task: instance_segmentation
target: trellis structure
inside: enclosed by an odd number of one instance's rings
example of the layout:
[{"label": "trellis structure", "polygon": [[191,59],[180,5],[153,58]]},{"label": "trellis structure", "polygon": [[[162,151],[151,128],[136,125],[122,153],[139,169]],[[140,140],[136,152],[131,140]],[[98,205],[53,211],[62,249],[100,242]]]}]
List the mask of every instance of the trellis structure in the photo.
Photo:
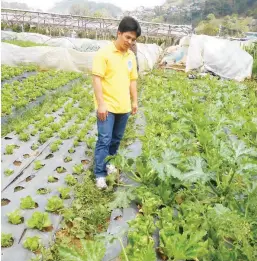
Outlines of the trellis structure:
[{"label": "trellis structure", "polygon": [[[38,28],[52,28],[63,29],[65,28],[70,30],[79,31],[83,30],[87,31],[95,31],[96,37],[100,35],[109,34],[115,34],[117,30],[118,25],[120,21],[119,19],[105,18],[94,17],[73,15],[68,15],[33,11],[13,9],[1,8],[1,19],[9,25],[17,24],[25,26],[25,24],[35,25]],[[182,36],[190,34],[192,31],[192,26],[188,25],[175,25],[159,23],[155,23],[140,21],[140,24],[142,28],[142,36],[149,37],[166,37],[171,38],[178,35]]]}]

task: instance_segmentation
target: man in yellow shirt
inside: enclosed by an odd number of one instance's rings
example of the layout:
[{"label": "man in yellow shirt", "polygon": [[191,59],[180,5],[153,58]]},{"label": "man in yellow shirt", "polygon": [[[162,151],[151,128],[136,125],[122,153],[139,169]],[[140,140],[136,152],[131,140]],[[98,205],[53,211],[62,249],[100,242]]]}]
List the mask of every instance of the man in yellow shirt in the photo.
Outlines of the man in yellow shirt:
[{"label": "man in yellow shirt", "polygon": [[94,171],[96,178],[96,184],[98,188],[107,188],[105,179],[107,174],[105,158],[109,155],[115,155],[118,149],[125,130],[128,118],[130,114],[135,115],[138,109],[137,94],[137,85],[136,81],[138,77],[136,59],[134,53],[129,49],[141,34],[141,29],[139,24],[133,17],[124,17],[120,23],[118,29],[117,38],[114,42],[98,51],[94,58],[92,71],[93,77],[94,96],[97,113],[97,118],[98,138],[95,150],[95,166]]}]

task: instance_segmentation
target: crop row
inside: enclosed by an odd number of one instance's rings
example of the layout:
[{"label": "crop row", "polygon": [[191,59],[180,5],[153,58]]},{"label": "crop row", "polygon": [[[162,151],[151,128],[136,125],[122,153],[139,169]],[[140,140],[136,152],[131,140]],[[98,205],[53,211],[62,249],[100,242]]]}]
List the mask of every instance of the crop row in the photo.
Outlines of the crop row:
[{"label": "crop row", "polygon": [[[92,91],[79,84],[66,93],[61,93],[57,94],[49,100],[45,101],[43,104],[27,113],[23,119],[17,119],[5,130],[7,134],[17,134],[21,138],[20,133],[28,134],[28,138],[22,139],[21,148],[31,139],[39,136],[39,141],[32,144],[35,150],[49,138],[54,137],[54,139],[49,146],[51,153],[55,154],[62,149],[62,144],[64,140],[73,138],[73,145],[69,150],[70,155],[62,159],[66,163],[73,161],[77,162],[77,158],[71,158],[77,146],[84,145],[91,152],[95,142],[95,137],[89,137],[88,134],[95,122],[95,116],[91,114],[93,110]],[[35,209],[39,206],[30,195],[20,199],[20,206],[7,214],[8,222],[14,225],[25,223],[27,228],[33,229],[37,229],[44,232],[48,232],[52,230],[52,223],[48,213],[58,214],[64,216],[64,223],[74,223],[71,233],[78,236],[84,232],[77,229],[79,220],[78,215],[85,215],[95,223],[95,230],[99,225],[99,219],[97,220],[95,215],[91,217],[78,208],[79,200],[84,200],[88,193],[95,195],[94,199],[88,195],[89,198],[95,207],[95,211],[99,214],[102,210],[99,207],[99,198],[105,199],[103,194],[96,189],[92,180],[85,171],[82,163],[73,164],[72,170],[72,174],[66,174],[64,180],[67,186],[62,186],[58,188],[59,196],[50,197],[44,207],[46,212],[36,211],[29,218],[25,220],[24,212],[28,209]],[[36,253],[40,250],[43,244],[40,236],[36,236],[30,237],[26,237],[22,244],[23,247]],[[2,247],[9,247],[18,240],[14,234],[2,233]],[[9,144],[4,150],[8,161],[8,154],[19,153],[19,148],[13,144]],[[64,200],[69,199],[72,195],[76,197],[76,203],[70,208],[64,207]],[[35,160],[33,166],[34,171],[44,170],[46,166],[39,160]],[[44,195],[52,191],[46,186],[37,190],[37,194]],[[49,184],[57,182],[56,175],[49,175],[47,179]],[[86,182],[78,185],[76,175],[78,178],[85,176]],[[54,171],[60,174],[66,172],[65,168],[61,166]],[[20,186],[17,186],[16,191],[24,189]],[[11,175],[14,173],[7,174],[8,170],[4,170],[6,175]],[[52,116],[58,113],[58,117]],[[88,210],[91,203],[88,203]],[[46,139],[42,138],[46,135]],[[89,228],[92,229],[92,224]],[[83,192],[79,191],[83,189]]]},{"label": "crop row", "polygon": [[80,77],[80,74],[72,72],[57,72],[52,70],[47,72],[39,72],[37,75],[28,77],[24,81],[20,82],[19,81],[15,81],[11,83],[5,83],[2,88],[2,115],[7,115],[11,114],[13,109],[17,109],[21,108],[25,106],[32,101],[34,101],[39,97],[45,94],[49,91],[54,90],[69,83],[70,81]]},{"label": "crop row", "polygon": [[[126,189],[122,192],[117,192],[116,200],[112,203],[113,207],[119,206],[124,202],[128,203],[130,199],[134,199],[139,207],[139,214],[134,221],[129,222],[128,245],[121,255],[121,260],[127,260],[134,261],[139,260],[156,261],[158,256],[164,260],[198,260],[202,261],[221,260],[231,261],[246,260],[256,260],[257,228],[255,223],[257,212],[256,198],[257,194],[256,180],[257,160],[257,107],[255,90],[256,83],[248,84],[243,84],[227,81],[219,81],[212,77],[199,80],[189,80],[182,74],[165,71],[157,71],[145,77],[141,83],[144,88],[142,100],[146,121],[145,135],[141,138],[143,145],[142,155],[137,158],[127,160],[122,152],[113,161],[119,168],[128,173],[129,177],[140,184],[137,188]],[[154,237],[157,230],[159,243],[157,249]]]},{"label": "crop row", "polygon": [[3,65],[1,67],[1,81],[8,80],[14,77],[24,74],[26,72],[30,72],[35,71],[37,70],[37,66],[33,65],[34,64],[30,64],[28,65],[13,66]]}]

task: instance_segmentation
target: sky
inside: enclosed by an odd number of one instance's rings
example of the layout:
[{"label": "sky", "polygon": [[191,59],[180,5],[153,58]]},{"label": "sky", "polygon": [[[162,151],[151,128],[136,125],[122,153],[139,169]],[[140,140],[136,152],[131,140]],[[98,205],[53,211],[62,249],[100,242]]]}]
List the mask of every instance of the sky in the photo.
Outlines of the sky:
[{"label": "sky", "polygon": [[[166,0],[97,0],[94,2],[106,2],[114,4],[118,6],[124,10],[133,10],[140,6],[148,7],[152,7],[163,4]],[[44,1],[36,0],[4,0],[7,2],[16,2],[25,3],[32,8],[36,9],[40,9],[44,11],[46,11],[52,7],[53,7],[54,3],[60,2],[62,0],[42,0]]]}]

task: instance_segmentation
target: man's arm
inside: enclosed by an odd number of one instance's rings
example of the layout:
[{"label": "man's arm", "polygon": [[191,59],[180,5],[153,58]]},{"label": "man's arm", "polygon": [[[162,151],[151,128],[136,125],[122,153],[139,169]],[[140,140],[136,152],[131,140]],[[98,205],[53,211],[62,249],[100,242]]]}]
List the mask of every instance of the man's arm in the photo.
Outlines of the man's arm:
[{"label": "man's arm", "polygon": [[136,114],[138,110],[137,91],[137,81],[138,75],[137,68],[137,64],[135,56],[134,56],[132,60],[132,70],[130,74],[130,94],[132,102],[132,110],[131,114],[134,115]]},{"label": "man's arm", "polygon": [[136,114],[138,110],[138,106],[137,93],[137,81],[135,80],[131,80],[130,85],[130,92],[132,103],[132,115]]},{"label": "man's arm", "polygon": [[102,88],[101,77],[99,76],[93,75],[93,83],[94,91],[98,106],[98,110],[97,111],[98,117],[101,121],[105,121],[108,114],[107,107],[104,101],[103,96]]}]

